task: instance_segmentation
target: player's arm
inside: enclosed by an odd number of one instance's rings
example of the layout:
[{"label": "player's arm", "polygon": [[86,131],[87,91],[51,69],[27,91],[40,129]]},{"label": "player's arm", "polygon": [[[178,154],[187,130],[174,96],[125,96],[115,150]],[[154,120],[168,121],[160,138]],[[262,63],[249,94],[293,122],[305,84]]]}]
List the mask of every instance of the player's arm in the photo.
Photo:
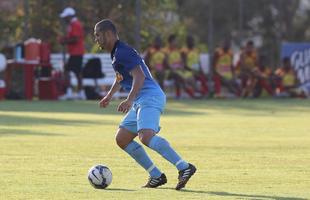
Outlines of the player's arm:
[{"label": "player's arm", "polygon": [[118,107],[118,111],[125,113],[127,113],[131,107],[133,103],[134,100],[142,87],[144,83],[145,77],[145,75],[140,66],[141,65],[134,67],[130,72],[130,73],[133,78],[133,80],[132,87],[128,95],[127,99],[120,103],[120,104]]},{"label": "player's arm", "polygon": [[127,98],[128,100],[133,101],[136,97],[137,95],[144,83],[145,77],[145,75],[140,66],[136,66],[130,73],[132,75],[133,79],[132,88]]},{"label": "player's arm", "polygon": [[100,107],[107,107],[113,96],[116,92],[120,90],[121,86],[117,81],[116,79],[115,79],[113,84],[111,88],[107,94],[103,97],[99,103]]},{"label": "player's arm", "polygon": [[107,96],[110,96],[112,98],[114,94],[120,90],[121,86],[119,82],[118,82],[116,78],[115,78],[114,82],[109,91],[107,94]]}]

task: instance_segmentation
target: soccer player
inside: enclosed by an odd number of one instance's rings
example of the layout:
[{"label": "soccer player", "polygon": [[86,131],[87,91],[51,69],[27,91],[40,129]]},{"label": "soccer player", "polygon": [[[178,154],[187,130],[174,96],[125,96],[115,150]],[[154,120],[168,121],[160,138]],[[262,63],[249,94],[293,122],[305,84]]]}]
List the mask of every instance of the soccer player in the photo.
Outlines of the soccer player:
[{"label": "soccer player", "polygon": [[105,19],[96,24],[94,30],[95,40],[102,49],[104,48],[111,53],[112,64],[116,74],[116,78],[110,90],[104,98],[100,101],[99,106],[105,108],[111,100],[114,93],[118,91],[121,87],[129,92],[128,97],[118,105],[117,110],[126,114],[123,120],[120,124],[116,134],[116,141],[117,145],[131,156],[140,165],[151,175],[145,187],[150,188],[155,188],[166,183],[167,179],[164,173],[161,172],[149,157],[141,145],[134,140],[137,135],[143,144],[157,152],[172,164],[179,170],[178,182],[176,186],[176,190],[183,188],[196,170],[195,166],[183,160],[175,151],[165,139],[157,135],[160,129],[159,124],[160,117],[166,103],[166,97],[160,87],[153,79],[144,61],[139,55],[137,51],[123,42],[119,40],[116,28],[112,21]]}]

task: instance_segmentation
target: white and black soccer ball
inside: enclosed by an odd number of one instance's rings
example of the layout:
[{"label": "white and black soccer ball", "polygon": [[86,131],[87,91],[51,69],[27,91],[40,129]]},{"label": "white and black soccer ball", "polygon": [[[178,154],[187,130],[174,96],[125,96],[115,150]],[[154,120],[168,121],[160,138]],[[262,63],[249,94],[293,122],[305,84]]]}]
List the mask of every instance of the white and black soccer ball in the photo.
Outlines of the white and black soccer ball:
[{"label": "white and black soccer ball", "polygon": [[88,172],[88,179],[90,183],[94,188],[99,189],[104,189],[110,185],[112,181],[112,174],[110,170],[107,166],[100,164],[98,165],[92,166]]}]

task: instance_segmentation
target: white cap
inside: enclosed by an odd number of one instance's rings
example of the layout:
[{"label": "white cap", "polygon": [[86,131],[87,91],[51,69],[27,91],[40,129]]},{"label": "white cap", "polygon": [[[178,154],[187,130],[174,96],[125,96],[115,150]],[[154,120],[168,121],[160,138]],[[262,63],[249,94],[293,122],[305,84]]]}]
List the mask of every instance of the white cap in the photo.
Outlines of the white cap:
[{"label": "white cap", "polygon": [[62,19],[63,18],[70,16],[74,16],[76,13],[74,9],[70,7],[66,7],[68,8],[65,8],[61,14],[59,15]]}]

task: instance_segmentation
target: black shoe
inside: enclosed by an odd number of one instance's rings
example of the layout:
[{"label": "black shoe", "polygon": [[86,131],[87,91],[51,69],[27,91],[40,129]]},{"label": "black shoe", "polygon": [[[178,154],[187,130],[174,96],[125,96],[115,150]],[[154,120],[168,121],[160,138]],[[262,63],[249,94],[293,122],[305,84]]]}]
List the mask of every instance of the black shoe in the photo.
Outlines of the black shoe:
[{"label": "black shoe", "polygon": [[149,179],[146,185],[142,187],[149,188],[155,188],[159,186],[164,185],[166,182],[167,184],[167,179],[165,174],[164,173],[159,177],[157,178],[153,177],[149,177]]},{"label": "black shoe", "polygon": [[185,187],[186,184],[191,177],[196,171],[196,167],[193,165],[189,163],[189,167],[183,170],[179,171],[178,181],[179,179],[179,181],[176,187],[176,190],[179,190]]}]

